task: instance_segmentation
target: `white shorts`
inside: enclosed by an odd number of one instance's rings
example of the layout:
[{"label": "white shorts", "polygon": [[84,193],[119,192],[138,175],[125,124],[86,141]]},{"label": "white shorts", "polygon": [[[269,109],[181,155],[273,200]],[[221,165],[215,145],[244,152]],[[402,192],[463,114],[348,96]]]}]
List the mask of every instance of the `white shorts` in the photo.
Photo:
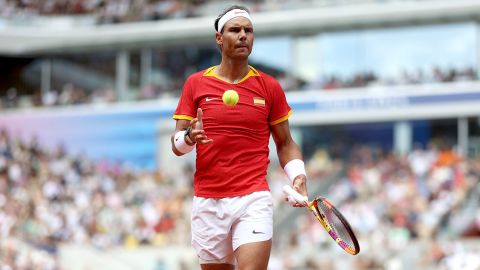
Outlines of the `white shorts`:
[{"label": "white shorts", "polygon": [[193,197],[191,221],[192,237],[192,244],[200,260],[200,264],[211,263],[226,263],[235,264],[234,251],[243,244],[264,241],[271,239],[273,234],[273,205],[271,193],[268,191],[261,191],[242,196],[218,199],[212,198]]}]

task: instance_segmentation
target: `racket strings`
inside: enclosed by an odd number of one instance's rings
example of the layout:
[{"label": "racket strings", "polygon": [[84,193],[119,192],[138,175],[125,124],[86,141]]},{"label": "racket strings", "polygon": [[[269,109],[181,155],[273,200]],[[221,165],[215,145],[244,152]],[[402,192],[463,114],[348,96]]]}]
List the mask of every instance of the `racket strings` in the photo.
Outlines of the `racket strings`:
[{"label": "racket strings", "polygon": [[332,230],[333,230],[337,237],[344,241],[344,242],[350,249],[355,250],[356,246],[349,232],[346,228],[345,224],[342,221],[333,210],[322,201],[317,201],[317,204],[319,212],[323,214],[327,220]]}]

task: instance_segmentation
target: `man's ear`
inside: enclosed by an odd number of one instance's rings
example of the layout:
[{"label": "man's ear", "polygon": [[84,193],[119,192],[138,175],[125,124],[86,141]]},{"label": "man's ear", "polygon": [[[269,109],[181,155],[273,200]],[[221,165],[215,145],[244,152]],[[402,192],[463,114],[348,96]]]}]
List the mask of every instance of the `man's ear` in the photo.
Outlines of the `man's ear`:
[{"label": "man's ear", "polygon": [[215,34],[215,38],[217,45],[221,47],[223,43],[223,37],[221,33],[217,32]]}]

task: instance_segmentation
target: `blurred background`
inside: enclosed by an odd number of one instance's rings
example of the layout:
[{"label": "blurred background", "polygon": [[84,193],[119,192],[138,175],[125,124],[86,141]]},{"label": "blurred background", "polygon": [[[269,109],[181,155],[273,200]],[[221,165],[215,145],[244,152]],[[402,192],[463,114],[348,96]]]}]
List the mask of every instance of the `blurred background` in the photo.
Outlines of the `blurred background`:
[{"label": "blurred background", "polygon": [[247,1],[179,0],[0,0],[0,269],[90,270],[127,269],[163,270],[199,269],[190,241],[189,223],[195,155],[178,158],[171,153],[169,138],[175,124],[171,117],[186,76],[219,63],[221,58],[214,42],[213,21],[230,4],[245,4],[253,13],[256,38],[249,64],[276,77],[284,88],[293,112],[290,123],[294,137],[304,152],[309,178],[309,195],[325,195],[344,213],[359,237],[362,252],[356,256],[346,255],[305,211],[291,208],[282,201],[281,187],[288,181],[278,163],[273,143],[268,179],[275,201],[275,226],[274,243],[269,270],[308,269],[480,269],[480,82],[480,2],[475,0],[254,0]]}]

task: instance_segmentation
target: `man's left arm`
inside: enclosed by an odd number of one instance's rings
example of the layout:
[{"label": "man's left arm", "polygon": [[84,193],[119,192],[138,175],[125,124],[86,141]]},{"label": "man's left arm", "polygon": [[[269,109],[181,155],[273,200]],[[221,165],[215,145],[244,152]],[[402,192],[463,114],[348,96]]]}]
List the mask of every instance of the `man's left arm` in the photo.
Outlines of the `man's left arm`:
[{"label": "man's left arm", "polygon": [[294,141],[291,135],[288,120],[271,126],[272,134],[275,143],[280,164],[284,169],[292,182],[293,189],[305,196],[308,196],[307,189],[307,177],[305,171],[302,154],[299,146]]}]

